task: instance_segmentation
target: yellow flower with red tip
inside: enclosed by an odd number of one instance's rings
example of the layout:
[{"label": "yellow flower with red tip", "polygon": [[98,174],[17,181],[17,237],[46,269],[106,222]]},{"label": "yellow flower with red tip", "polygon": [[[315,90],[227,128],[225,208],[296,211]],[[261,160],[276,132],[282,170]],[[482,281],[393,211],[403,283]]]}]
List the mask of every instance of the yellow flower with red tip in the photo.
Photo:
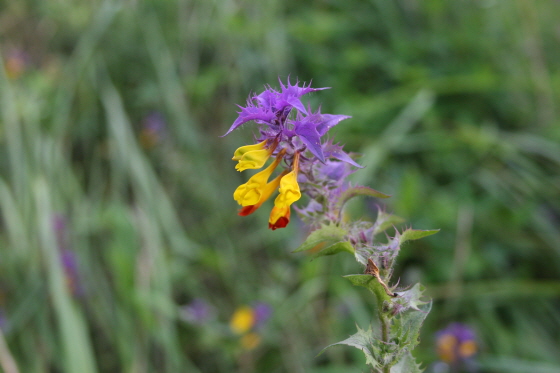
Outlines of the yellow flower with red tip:
[{"label": "yellow flower with red tip", "polygon": [[239,211],[238,215],[242,216],[246,216],[252,213],[260,207],[276,190],[279,186],[282,178],[288,171],[284,171],[279,175],[272,181],[267,183],[261,190],[260,198],[258,202],[252,205],[243,206],[241,210]]},{"label": "yellow flower with red tip", "polygon": [[297,179],[299,160],[299,152],[294,155],[293,170],[283,177],[280,182],[279,194],[276,198],[274,203],[275,205],[269,217],[269,228],[273,230],[286,227],[290,220],[290,205],[301,198],[301,193]]},{"label": "yellow flower with red tip", "polygon": [[[269,228],[274,230],[278,228],[283,228],[289,223],[290,215],[290,205],[301,198],[301,192],[297,181],[299,153],[295,153],[291,172],[284,171],[270,182],[268,180],[283,158],[286,152],[284,149],[279,152],[274,161],[268,167],[251,177],[246,183],[239,186],[235,191],[233,195],[234,198],[242,207],[238,215],[245,216],[255,212],[278,188],[279,194],[275,200],[275,205],[271,212],[269,220]],[[266,141],[257,144],[240,147],[235,151],[233,159],[239,162],[236,168],[240,171],[250,168],[258,168],[263,165],[270,156],[278,144],[274,143],[271,147],[266,148]]]},{"label": "yellow flower with red tip", "polygon": [[267,168],[251,177],[246,183],[239,186],[234,193],[234,199],[242,206],[248,206],[257,204],[261,200],[261,196],[267,192],[267,188],[268,180],[282,159],[285,153],[283,150],[278,155],[273,163],[268,166]]},{"label": "yellow flower with red tip", "polygon": [[271,212],[269,219],[269,229],[276,230],[274,229],[283,228],[287,226],[290,220],[290,206],[279,208],[274,206]]}]

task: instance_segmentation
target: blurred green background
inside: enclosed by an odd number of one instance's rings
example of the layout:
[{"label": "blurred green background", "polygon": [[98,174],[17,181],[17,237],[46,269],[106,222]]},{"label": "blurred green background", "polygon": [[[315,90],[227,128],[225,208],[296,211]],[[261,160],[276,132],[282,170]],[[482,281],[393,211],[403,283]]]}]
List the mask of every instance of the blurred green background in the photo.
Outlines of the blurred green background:
[{"label": "blurred green background", "polygon": [[[2,0],[0,7],[1,68],[0,87],[0,325],[6,344],[0,340],[0,364],[5,372],[240,372],[365,372],[362,352],[348,347],[334,347],[316,358],[321,348],[355,333],[355,323],[364,328],[372,321],[373,297],[340,276],[363,271],[350,255],[309,260],[309,256],[291,253],[307,234],[296,218],[286,230],[267,230],[268,207],[247,218],[238,217],[231,192],[248,177],[234,171],[233,150],[252,141],[251,124],[221,139],[249,94],[288,77],[331,88],[308,97],[326,113],[352,115],[332,132],[346,150],[364,154],[359,161],[367,167],[354,175],[354,180],[394,196],[385,201],[362,200],[351,207],[373,220],[378,202],[417,229],[442,229],[438,234],[407,245],[402,249],[396,275],[404,286],[421,281],[435,301],[415,354],[431,373],[439,361],[434,333],[452,322],[462,322],[476,331],[479,351],[474,362],[479,372],[560,372],[560,34],[560,1],[519,0],[314,0],[164,0],[139,1]],[[241,310],[249,311],[248,327],[230,328],[230,320]],[[257,326],[249,316],[258,309],[267,310]]]}]

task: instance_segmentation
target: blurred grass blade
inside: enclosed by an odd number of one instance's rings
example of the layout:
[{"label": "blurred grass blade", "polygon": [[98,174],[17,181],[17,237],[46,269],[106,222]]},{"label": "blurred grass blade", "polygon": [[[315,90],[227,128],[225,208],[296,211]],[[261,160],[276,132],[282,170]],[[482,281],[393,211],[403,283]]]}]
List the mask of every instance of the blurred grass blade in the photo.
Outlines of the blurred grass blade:
[{"label": "blurred grass blade", "polygon": [[77,372],[84,373],[95,373],[97,370],[86,324],[81,313],[73,302],[65,279],[59,251],[53,229],[52,219],[54,215],[51,206],[51,194],[47,182],[43,178],[39,178],[34,181],[34,194],[37,211],[37,223],[39,230],[40,244],[47,272],[49,292],[52,300],[61,338],[62,348],[64,352],[63,365],[67,373]]},{"label": "blurred grass blade", "polygon": [[433,92],[421,89],[386,129],[377,140],[363,150],[363,156],[360,160],[361,164],[367,168],[358,173],[352,174],[351,179],[357,184],[367,184],[389,153],[402,142],[405,137],[412,129],[418,121],[433,105],[435,101]]},{"label": "blurred grass blade", "polygon": [[552,364],[541,362],[531,361],[505,357],[498,357],[492,358],[486,357],[480,359],[480,364],[484,371],[490,371],[498,373],[525,373],[529,372],[534,373],[556,373],[560,372],[560,365]]},{"label": "blurred grass blade", "polygon": [[192,255],[192,251],[197,245],[187,237],[181,226],[175,209],[165,190],[159,182],[157,176],[144,155],[139,148],[124,109],[120,95],[113,86],[109,86],[103,91],[102,100],[106,112],[110,136],[114,141],[114,161],[121,164],[117,166],[123,167],[128,174],[138,194],[139,200],[146,204],[151,213],[156,215],[155,219],[159,224],[162,230],[166,232],[172,243],[172,247],[183,254]]},{"label": "blurred grass blade", "polygon": [[5,340],[4,335],[0,328],[0,365],[3,369],[5,373],[19,373],[19,369],[9,349]]}]

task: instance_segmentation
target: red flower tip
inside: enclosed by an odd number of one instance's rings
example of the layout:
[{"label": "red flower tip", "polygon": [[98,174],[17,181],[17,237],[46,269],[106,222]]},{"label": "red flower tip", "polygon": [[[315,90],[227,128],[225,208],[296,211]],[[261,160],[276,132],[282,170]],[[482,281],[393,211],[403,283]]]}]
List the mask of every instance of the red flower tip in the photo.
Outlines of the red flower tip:
[{"label": "red flower tip", "polygon": [[248,205],[250,206],[245,206],[240,209],[238,213],[239,216],[247,216],[251,214],[257,210],[260,206],[261,205]]},{"label": "red flower tip", "polygon": [[280,217],[274,224],[269,223],[269,229],[274,230],[278,229],[279,228],[284,228],[288,225],[289,221],[289,218],[284,217]]}]

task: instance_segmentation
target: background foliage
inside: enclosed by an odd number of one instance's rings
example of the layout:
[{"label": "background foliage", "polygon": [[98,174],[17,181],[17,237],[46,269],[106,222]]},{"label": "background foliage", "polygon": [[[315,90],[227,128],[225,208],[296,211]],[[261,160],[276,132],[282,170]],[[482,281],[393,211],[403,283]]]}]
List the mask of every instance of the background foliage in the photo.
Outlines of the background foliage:
[{"label": "background foliage", "polygon": [[[398,269],[403,286],[420,280],[435,301],[415,353],[430,371],[437,360],[434,332],[457,320],[477,331],[480,352],[475,359],[481,372],[559,372],[560,334],[560,122],[559,118],[560,56],[559,2],[522,0],[431,1],[405,0],[238,1],[231,0],[62,1],[2,0],[0,14],[1,59],[0,94],[0,324],[9,349],[0,348],[2,368],[10,373],[10,354],[21,372],[361,372],[365,361],[358,351],[338,346],[315,358],[324,346],[347,337],[359,326],[366,329],[374,306],[366,290],[353,287],[340,275],[363,272],[350,256],[313,260],[292,252],[307,234],[297,220],[283,231],[268,231],[266,211],[240,219],[231,193],[244,179],[229,160],[234,149],[251,141],[251,126],[221,139],[249,92],[289,77],[333,88],[310,96],[313,104],[322,103],[323,112],[354,116],[336,129],[336,137],[348,150],[363,154],[360,162],[367,167],[355,174],[355,180],[394,196],[382,204],[418,229],[441,228],[437,235],[409,244],[401,253]],[[268,304],[273,312],[251,347],[227,325],[236,309],[258,302]],[[202,323],[185,317],[186,306],[198,298],[210,305]],[[352,205],[353,216],[375,216],[377,201],[363,200]]]}]

